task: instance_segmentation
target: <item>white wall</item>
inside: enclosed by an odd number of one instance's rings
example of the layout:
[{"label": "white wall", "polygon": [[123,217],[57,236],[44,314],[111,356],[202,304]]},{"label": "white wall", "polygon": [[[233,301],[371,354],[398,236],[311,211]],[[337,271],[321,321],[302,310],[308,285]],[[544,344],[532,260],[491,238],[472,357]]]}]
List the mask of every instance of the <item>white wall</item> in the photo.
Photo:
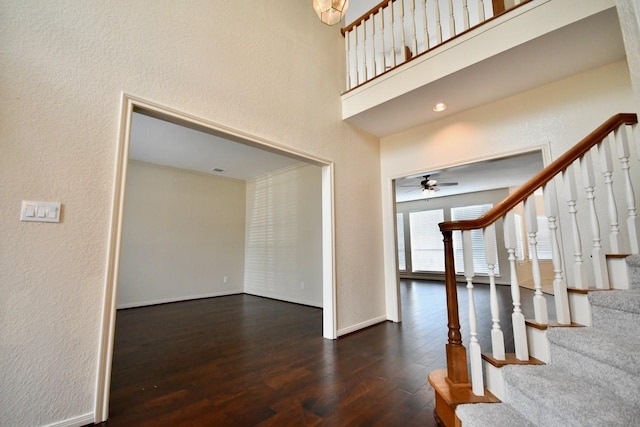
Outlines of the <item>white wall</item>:
[{"label": "white wall", "polygon": [[[622,61],[583,73],[470,110],[438,121],[386,137],[381,139],[381,160],[385,230],[385,272],[387,293],[393,297],[395,283],[393,198],[390,183],[392,178],[410,175],[426,170],[436,170],[444,167],[523,151],[549,144],[552,158],[557,158],[611,116],[620,112],[635,112],[626,61]],[[589,230],[588,219],[583,218],[583,229]],[[582,240],[588,243],[591,238],[587,233]]]},{"label": "white wall", "polygon": [[616,0],[621,29],[625,46],[632,84],[635,94],[636,111],[640,111],[640,0]]},{"label": "white wall", "polygon": [[318,166],[304,165],[268,174],[247,182],[246,201],[246,220],[245,293],[314,306],[322,307],[323,303],[321,194],[322,190],[321,170]]},{"label": "white wall", "polygon": [[[122,91],[157,103],[334,162],[337,305],[338,329],[358,325],[385,315],[382,267],[380,189],[376,179],[380,171],[378,140],[341,121],[340,94],[344,84],[344,42],[338,27],[328,27],[319,21],[309,2],[294,0],[255,0],[181,2],[142,0],[82,1],[4,0],[0,17],[0,41],[3,49],[0,64],[0,201],[0,361],[0,425],[39,426],[66,420],[82,425],[93,421],[99,345],[107,265],[107,255]],[[19,208],[22,199],[63,202],[61,224],[19,223]]]},{"label": "white wall", "polygon": [[[220,177],[168,167],[135,161],[129,161],[126,188],[122,246],[118,285],[118,308],[130,307],[197,298],[242,293],[244,266],[244,239],[245,185],[244,181]],[[229,283],[223,283],[226,275]]]}]

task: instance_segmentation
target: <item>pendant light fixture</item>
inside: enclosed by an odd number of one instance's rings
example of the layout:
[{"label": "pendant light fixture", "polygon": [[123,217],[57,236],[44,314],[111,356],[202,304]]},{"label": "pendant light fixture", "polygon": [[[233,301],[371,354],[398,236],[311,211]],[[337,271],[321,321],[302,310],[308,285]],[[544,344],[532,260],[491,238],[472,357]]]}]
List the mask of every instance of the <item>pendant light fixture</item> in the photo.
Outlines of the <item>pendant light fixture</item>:
[{"label": "pendant light fixture", "polygon": [[348,8],[349,0],[313,0],[313,7],[322,22],[328,25],[334,25],[340,22],[344,17]]}]

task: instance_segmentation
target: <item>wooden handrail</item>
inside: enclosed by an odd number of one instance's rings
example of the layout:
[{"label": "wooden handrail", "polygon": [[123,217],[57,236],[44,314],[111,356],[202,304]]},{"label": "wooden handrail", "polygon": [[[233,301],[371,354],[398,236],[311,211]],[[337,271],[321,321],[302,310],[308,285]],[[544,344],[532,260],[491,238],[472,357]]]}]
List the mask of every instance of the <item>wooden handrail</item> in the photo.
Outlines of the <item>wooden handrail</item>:
[{"label": "wooden handrail", "polygon": [[340,29],[343,36],[357,26],[368,19],[372,14],[376,13],[379,9],[387,6],[387,5],[396,0],[383,0],[375,6],[361,16],[355,20],[349,25]]},{"label": "wooden handrail", "polygon": [[543,185],[547,183],[590,149],[605,138],[610,133],[623,124],[630,125],[638,123],[637,115],[632,113],[620,113],[612,117],[591,133],[575,146],[528,181],[516,191],[479,218],[472,220],[464,220],[439,223],[440,231],[467,230],[480,229],[490,225],[505,215],[518,204],[523,201]]}]

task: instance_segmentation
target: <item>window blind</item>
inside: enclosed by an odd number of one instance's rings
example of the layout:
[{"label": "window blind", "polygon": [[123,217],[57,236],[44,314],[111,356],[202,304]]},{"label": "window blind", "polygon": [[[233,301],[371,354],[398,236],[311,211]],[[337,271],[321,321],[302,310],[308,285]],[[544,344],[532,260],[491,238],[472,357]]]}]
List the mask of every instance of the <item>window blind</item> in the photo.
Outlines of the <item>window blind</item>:
[{"label": "window blind", "polygon": [[[477,274],[488,274],[489,271],[486,263],[483,230],[472,230],[471,234],[473,253],[474,272]],[[481,205],[475,205],[451,208],[451,217],[453,221],[476,219],[481,216],[493,207],[493,204],[483,204]],[[453,239],[456,273],[464,273],[462,236],[460,231],[454,231],[453,235]],[[497,243],[494,247],[496,257],[495,274],[499,274],[499,266],[497,260]],[[493,230],[495,242],[495,229]]]},{"label": "window blind", "polygon": [[443,238],[438,226],[439,223],[444,221],[444,211],[441,209],[437,209],[410,213],[410,236],[412,267],[412,272],[421,271],[444,272],[444,249]]},{"label": "window blind", "polygon": [[404,229],[403,214],[398,212],[397,217],[397,235],[398,257],[398,263],[400,271],[406,271],[406,263],[405,246]]}]

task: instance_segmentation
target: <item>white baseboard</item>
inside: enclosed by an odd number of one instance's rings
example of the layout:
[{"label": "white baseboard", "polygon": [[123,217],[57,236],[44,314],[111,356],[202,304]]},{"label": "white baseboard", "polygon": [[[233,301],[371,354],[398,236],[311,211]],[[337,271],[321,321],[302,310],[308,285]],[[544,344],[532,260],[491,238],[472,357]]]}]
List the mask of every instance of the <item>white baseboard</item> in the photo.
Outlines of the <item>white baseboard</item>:
[{"label": "white baseboard", "polygon": [[322,304],[318,304],[317,302],[309,300],[294,298],[278,295],[269,294],[269,293],[252,290],[245,290],[243,293],[250,295],[262,297],[282,301],[288,302],[320,308],[322,308]]},{"label": "white baseboard", "polygon": [[67,419],[67,420],[57,422],[49,424],[42,427],[79,427],[94,423],[94,413],[89,413],[83,415]]},{"label": "white baseboard", "polygon": [[382,316],[368,320],[346,328],[338,330],[337,335],[340,336],[348,334],[365,328],[373,325],[387,321],[386,315]]},{"label": "white baseboard", "polygon": [[122,304],[117,305],[117,309],[122,309],[139,307],[183,301],[223,296],[232,295],[242,294],[244,292],[241,290],[231,290],[233,291],[228,291],[205,294],[198,295],[184,296],[169,298],[148,301],[128,303]]}]

